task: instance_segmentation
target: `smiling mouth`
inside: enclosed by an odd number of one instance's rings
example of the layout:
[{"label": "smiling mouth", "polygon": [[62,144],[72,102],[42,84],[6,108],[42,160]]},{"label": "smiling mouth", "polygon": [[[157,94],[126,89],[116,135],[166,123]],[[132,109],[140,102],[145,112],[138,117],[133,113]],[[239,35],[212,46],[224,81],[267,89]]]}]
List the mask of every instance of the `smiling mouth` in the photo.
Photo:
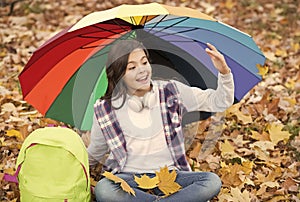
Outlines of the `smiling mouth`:
[{"label": "smiling mouth", "polygon": [[144,76],[136,80],[136,81],[140,82],[144,82],[148,80],[149,75],[145,75],[147,76]]}]

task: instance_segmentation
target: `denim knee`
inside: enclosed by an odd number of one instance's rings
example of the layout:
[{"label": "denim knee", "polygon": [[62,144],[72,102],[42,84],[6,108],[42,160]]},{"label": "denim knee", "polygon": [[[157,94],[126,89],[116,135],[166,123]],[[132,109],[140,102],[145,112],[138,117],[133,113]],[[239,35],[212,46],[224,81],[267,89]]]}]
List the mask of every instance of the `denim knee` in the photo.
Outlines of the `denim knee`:
[{"label": "denim knee", "polygon": [[217,174],[210,172],[208,177],[209,181],[208,180],[209,186],[212,192],[214,191],[217,195],[219,193],[222,186],[222,182],[220,178]]},{"label": "denim knee", "polygon": [[96,185],[94,190],[97,202],[98,201],[105,201],[104,199],[106,199],[110,198],[111,194],[111,182],[105,178],[104,178],[100,180]]}]

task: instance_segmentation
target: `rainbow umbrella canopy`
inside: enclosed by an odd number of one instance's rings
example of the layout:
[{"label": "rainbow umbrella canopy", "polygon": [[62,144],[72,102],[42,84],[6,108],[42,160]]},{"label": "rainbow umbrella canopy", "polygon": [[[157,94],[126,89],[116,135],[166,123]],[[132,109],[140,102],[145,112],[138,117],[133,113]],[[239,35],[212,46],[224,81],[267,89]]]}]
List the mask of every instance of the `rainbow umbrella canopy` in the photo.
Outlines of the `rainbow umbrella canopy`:
[{"label": "rainbow umbrella canopy", "polygon": [[257,64],[264,65],[265,57],[250,36],[211,17],[198,11],[189,8],[168,6],[156,3],[141,5],[123,5],[107,10],[92,13],[84,17],[72,26],[62,31],[39,47],[34,53],[19,76],[21,86],[24,99],[45,116],[71,125],[82,130],[90,130],[92,123],[94,102],[105,93],[107,85],[105,66],[108,52],[111,45],[119,40],[133,38],[141,41],[149,51],[153,70],[153,76],[163,78],[171,79],[175,77],[186,84],[203,88],[217,88],[217,72],[205,50],[207,42],[213,44],[224,56],[233,73],[235,84],[235,101],[237,102],[260,81],[261,77],[258,73]]}]

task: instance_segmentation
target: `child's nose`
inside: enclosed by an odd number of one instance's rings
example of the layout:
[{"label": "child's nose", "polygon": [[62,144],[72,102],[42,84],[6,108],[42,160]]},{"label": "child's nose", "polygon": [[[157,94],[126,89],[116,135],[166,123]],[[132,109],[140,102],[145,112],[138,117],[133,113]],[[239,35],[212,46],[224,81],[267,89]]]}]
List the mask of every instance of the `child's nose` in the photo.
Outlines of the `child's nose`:
[{"label": "child's nose", "polygon": [[144,65],[139,65],[139,68],[138,66],[139,73],[142,73],[146,70],[146,66]]}]

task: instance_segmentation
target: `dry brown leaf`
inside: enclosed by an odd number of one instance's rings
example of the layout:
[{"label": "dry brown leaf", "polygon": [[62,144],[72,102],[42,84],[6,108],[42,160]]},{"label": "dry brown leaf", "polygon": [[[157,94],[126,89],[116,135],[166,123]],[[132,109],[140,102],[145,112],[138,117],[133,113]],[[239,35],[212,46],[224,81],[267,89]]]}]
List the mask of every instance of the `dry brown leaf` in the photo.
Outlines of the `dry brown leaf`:
[{"label": "dry brown leaf", "polygon": [[263,141],[270,141],[270,139],[269,134],[264,131],[262,133],[256,132],[258,131],[251,130],[251,135],[252,133],[251,138],[252,138],[256,140]]},{"label": "dry brown leaf", "polygon": [[221,174],[221,178],[224,185],[229,187],[232,186],[238,186],[242,184],[242,181],[240,177],[240,172],[242,171],[241,166],[241,165],[235,163],[234,165],[231,164],[227,165],[224,163],[220,163],[223,165],[221,165],[222,167],[219,172]]},{"label": "dry brown leaf", "polygon": [[199,154],[200,154],[201,146],[202,146],[200,142],[196,142],[194,146],[193,144],[193,149],[190,151],[189,156],[190,158],[194,158],[194,159],[198,158]]},{"label": "dry brown leaf", "polygon": [[251,115],[247,114],[245,114],[242,112],[240,110],[241,103],[237,103],[239,104],[236,104],[227,109],[226,112],[227,116],[235,115],[239,121],[243,124],[247,124],[252,123],[253,120],[252,119]]},{"label": "dry brown leaf", "polygon": [[239,188],[235,188],[231,187],[231,194],[233,198],[236,202],[250,202],[251,200],[249,191],[246,188],[242,193],[241,190]]},{"label": "dry brown leaf", "polygon": [[275,114],[278,113],[278,103],[279,105],[280,98],[277,98],[273,99],[270,103],[269,102],[267,106],[268,112],[269,113]]},{"label": "dry brown leaf", "polygon": [[297,192],[299,188],[299,182],[297,182],[293,179],[290,177],[289,177],[282,183],[282,187],[287,191]]}]

